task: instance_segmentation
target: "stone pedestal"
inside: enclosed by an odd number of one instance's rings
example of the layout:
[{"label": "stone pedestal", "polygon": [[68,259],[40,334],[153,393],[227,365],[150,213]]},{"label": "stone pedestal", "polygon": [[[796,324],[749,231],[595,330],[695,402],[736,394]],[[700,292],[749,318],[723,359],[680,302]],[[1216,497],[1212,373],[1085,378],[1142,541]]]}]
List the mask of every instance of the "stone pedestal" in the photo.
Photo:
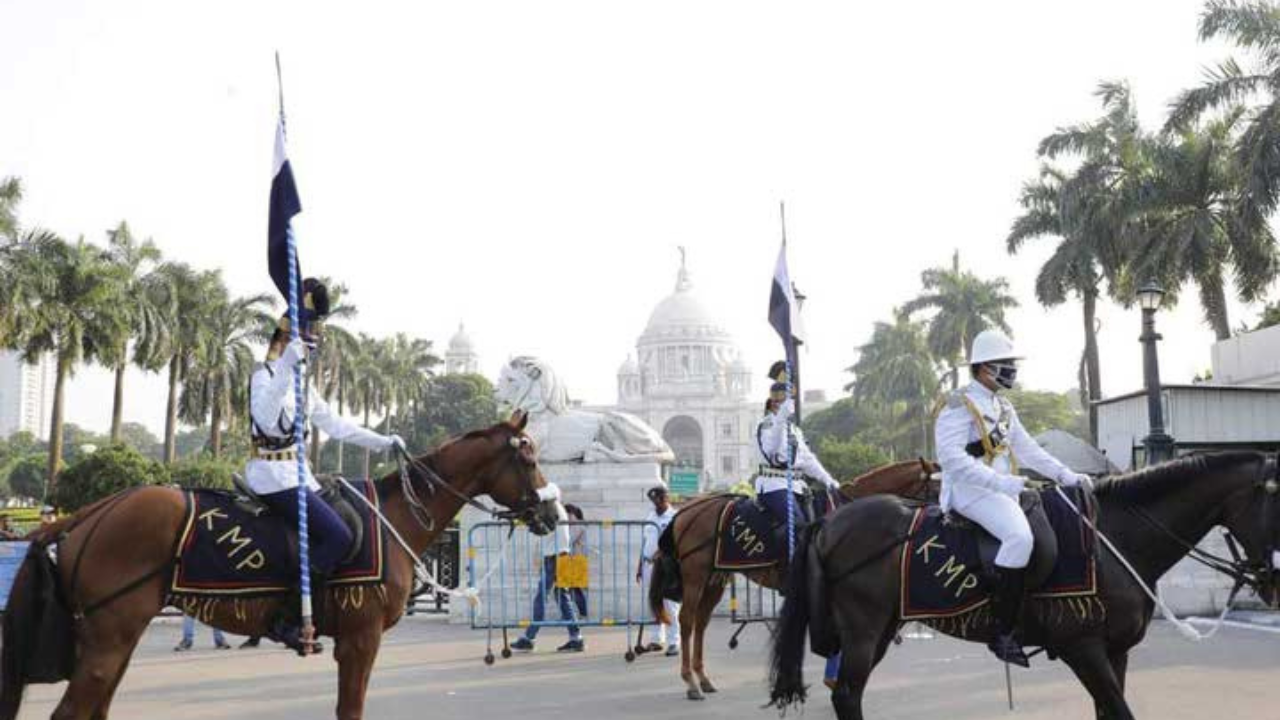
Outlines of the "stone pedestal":
[{"label": "stone pedestal", "polygon": [[[477,576],[486,572],[485,563],[495,561],[505,542],[505,566],[493,575],[490,582],[479,587],[485,612],[495,617],[529,618],[532,590],[538,585],[543,544],[555,541],[534,538],[521,528],[508,541],[504,532],[473,530],[478,523],[489,521],[481,512],[467,506],[459,517],[462,567],[460,576],[464,587],[473,581],[468,571],[468,559],[475,555]],[[659,463],[539,463],[546,481],[560,486],[563,503],[576,505],[582,509],[585,521],[642,521],[653,507],[645,495],[649,489],[663,483]],[[606,607],[600,603],[612,605],[610,614],[621,614],[628,601],[636,614],[643,600],[632,578],[639,555],[639,528],[632,528],[627,531],[590,531],[587,538],[591,556],[593,608]],[[450,621],[470,622],[470,609],[464,601],[450,602]],[[559,615],[553,603],[549,603],[548,618],[558,619]],[[620,591],[632,597],[618,600]],[[488,498],[482,498],[483,503],[492,504]]]}]

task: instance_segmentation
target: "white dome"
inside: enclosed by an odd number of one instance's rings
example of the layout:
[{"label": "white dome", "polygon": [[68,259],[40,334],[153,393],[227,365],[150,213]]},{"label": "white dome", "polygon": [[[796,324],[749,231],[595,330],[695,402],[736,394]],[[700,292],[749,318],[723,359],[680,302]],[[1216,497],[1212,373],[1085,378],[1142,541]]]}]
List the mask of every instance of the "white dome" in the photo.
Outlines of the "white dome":
[{"label": "white dome", "polygon": [[631,355],[628,355],[627,358],[620,367],[617,374],[620,376],[640,375],[639,366]]},{"label": "white dome", "polygon": [[640,345],[678,340],[732,341],[730,335],[715,319],[695,294],[686,268],[682,264],[678,276],[675,292],[661,301],[652,312],[647,325],[639,341]]},{"label": "white dome", "polygon": [[473,343],[464,326],[460,324],[458,330],[449,341],[448,348],[449,352],[460,354],[469,353],[473,350]]}]

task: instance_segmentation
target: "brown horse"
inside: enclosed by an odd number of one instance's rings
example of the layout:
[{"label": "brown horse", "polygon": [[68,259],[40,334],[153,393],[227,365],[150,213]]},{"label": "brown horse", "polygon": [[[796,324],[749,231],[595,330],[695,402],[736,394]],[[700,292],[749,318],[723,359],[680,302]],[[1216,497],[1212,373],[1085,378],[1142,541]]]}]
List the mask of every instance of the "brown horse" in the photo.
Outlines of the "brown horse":
[{"label": "brown horse", "polygon": [[[840,650],[839,684],[831,696],[839,720],[862,720],[862,697],[870,674],[886,652],[901,622],[899,605],[902,577],[897,549],[905,540],[914,510],[897,497],[878,496],[850,503],[800,536],[787,585],[786,599],[774,639],[771,667],[771,703],[782,708],[805,699],[803,668],[806,640],[812,640],[824,654]],[[1216,526],[1222,526],[1243,551],[1244,559],[1215,558],[1196,550],[1200,560],[1256,591],[1264,602],[1275,605],[1280,576],[1280,483],[1276,457],[1253,452],[1232,452],[1184,458],[1100,483],[1095,491],[1098,504],[1097,525],[1149,589]],[[1101,611],[1052,612],[1054,600],[1029,600],[1019,634],[1024,645],[1045,648],[1051,658],[1062,658],[1093,698],[1098,719],[1130,720],[1134,717],[1124,697],[1129,650],[1143,639],[1155,605],[1112,550],[1100,548],[1097,566],[1097,596],[1085,608],[1101,606]],[[939,623],[936,628],[967,641],[988,642],[994,628],[989,614],[976,610],[967,622]]]},{"label": "brown horse", "polygon": [[[660,622],[668,621],[662,603],[665,594],[675,587],[681,588],[680,628],[681,632],[681,677],[687,685],[687,698],[700,701],[717,690],[706,674],[704,663],[704,637],[713,611],[722,598],[730,573],[715,570],[713,557],[720,515],[725,506],[739,499],[739,495],[717,494],[693,499],[681,508],[668,529],[672,539],[671,552],[660,550],[655,558],[649,593],[650,609]],[[841,495],[850,500],[880,493],[924,498],[933,484],[936,498],[936,481],[931,480],[938,466],[920,458],[883,466],[842,484]],[[783,576],[777,565],[741,573],[748,579],[766,588],[777,589],[782,584]]]},{"label": "brown horse", "polygon": [[[53,609],[67,614],[66,623],[73,623],[75,654],[67,688],[52,716],[54,720],[103,720],[137,643],[152,620],[166,603],[175,546],[186,514],[182,492],[173,488],[145,487],[113,496],[41,531],[36,542],[57,542],[57,575],[64,607]],[[503,516],[519,516],[544,533],[555,527],[555,504],[541,501],[537,490],[545,486],[532,442],[523,432],[527,418],[519,412],[509,421],[451,440],[432,453],[410,463],[407,480],[397,473],[376,482],[384,515],[417,557],[422,554],[466,502],[484,494],[511,510]],[[388,550],[385,582],[359,594],[349,591],[340,604],[337,590],[327,593],[317,632],[335,638],[334,658],[339,665],[337,719],[362,719],[366,691],[383,633],[400,619],[414,584],[414,559],[400,549]],[[25,684],[24,664],[32,658],[20,649],[40,647],[41,638],[33,620],[52,609],[31,590],[36,565],[29,557],[19,572],[4,619],[0,698],[0,720],[13,720],[17,715]],[[201,621],[237,634],[263,636],[287,600],[273,597],[254,600],[208,603],[199,609]]]}]

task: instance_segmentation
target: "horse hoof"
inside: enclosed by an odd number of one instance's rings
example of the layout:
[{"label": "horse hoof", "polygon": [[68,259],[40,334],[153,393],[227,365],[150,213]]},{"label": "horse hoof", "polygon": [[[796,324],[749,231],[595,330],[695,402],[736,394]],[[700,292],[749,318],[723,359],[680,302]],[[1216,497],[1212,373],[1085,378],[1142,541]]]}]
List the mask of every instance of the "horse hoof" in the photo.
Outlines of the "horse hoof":
[{"label": "horse hoof", "polygon": [[687,699],[693,701],[700,701],[705,700],[705,695],[701,691],[696,689],[691,688],[687,690]]},{"label": "horse hoof", "polygon": [[709,680],[702,680],[700,683],[701,690],[705,693],[709,694],[718,692],[716,688]]}]

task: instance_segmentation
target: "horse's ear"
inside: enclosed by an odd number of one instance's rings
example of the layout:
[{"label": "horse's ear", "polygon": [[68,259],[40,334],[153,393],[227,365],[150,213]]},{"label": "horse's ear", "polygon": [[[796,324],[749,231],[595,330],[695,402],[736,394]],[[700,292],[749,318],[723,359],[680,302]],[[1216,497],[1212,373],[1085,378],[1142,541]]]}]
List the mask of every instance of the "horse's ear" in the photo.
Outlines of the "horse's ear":
[{"label": "horse's ear", "polygon": [[517,432],[523,432],[528,423],[528,414],[522,409],[516,409],[512,414],[508,422],[509,425]]}]

